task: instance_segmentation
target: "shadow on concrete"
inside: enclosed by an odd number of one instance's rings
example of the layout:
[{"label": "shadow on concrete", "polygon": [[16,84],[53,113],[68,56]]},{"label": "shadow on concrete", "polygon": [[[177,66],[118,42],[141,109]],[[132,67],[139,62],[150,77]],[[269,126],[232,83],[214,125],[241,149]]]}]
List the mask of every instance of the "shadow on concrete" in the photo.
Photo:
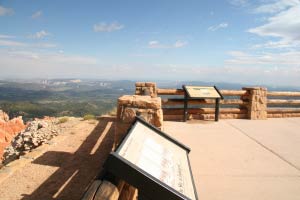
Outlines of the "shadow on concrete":
[{"label": "shadow on concrete", "polygon": [[[30,195],[23,195],[23,200],[51,200],[55,199],[64,200],[75,200],[80,199],[92,180],[101,172],[103,164],[111,150],[113,145],[114,131],[114,123],[109,119],[102,119],[74,154],[63,152],[57,152],[53,151],[47,152],[40,157],[33,161],[33,163],[38,164],[59,167],[57,171],[53,174]],[[97,149],[93,149],[97,142],[100,136],[103,138]],[[36,171],[37,175],[40,172]]]}]

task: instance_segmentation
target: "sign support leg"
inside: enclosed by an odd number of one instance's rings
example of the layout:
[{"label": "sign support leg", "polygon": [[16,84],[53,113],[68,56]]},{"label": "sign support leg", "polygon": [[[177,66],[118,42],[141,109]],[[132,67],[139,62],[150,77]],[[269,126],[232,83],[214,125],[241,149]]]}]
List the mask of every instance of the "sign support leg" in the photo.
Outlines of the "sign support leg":
[{"label": "sign support leg", "polygon": [[184,117],[183,121],[186,122],[187,118],[188,111],[187,110],[188,98],[187,100],[187,95],[185,92],[184,103]]},{"label": "sign support leg", "polygon": [[142,194],[138,193],[138,198],[136,199],[141,200],[150,200],[150,199],[146,197]]},{"label": "sign support leg", "polygon": [[219,103],[220,99],[218,98],[216,98],[215,103],[215,121],[218,121],[219,119]]}]

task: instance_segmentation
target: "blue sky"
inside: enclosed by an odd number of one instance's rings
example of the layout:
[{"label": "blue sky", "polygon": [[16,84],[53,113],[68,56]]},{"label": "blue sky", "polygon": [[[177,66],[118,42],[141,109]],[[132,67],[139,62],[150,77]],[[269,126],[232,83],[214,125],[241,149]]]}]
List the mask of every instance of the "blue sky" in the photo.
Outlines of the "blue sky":
[{"label": "blue sky", "polygon": [[148,1],[144,0],[118,1],[114,0],[106,1],[67,1],[55,0],[33,1],[1,0],[0,5],[0,78],[90,78],[113,79],[154,80],[194,80],[218,82],[235,82],[247,84],[289,85],[295,86],[300,84],[300,0],[260,0],[256,1],[240,0],[214,1],[170,0]]}]

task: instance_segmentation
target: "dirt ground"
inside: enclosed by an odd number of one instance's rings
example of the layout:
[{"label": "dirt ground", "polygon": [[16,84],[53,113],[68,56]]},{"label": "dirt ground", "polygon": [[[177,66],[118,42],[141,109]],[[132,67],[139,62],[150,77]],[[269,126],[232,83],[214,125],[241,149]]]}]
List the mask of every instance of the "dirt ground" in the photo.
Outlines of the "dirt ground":
[{"label": "dirt ground", "polygon": [[40,155],[17,170],[7,178],[0,182],[0,200],[14,200],[18,199],[27,200],[48,200],[52,199],[67,200],[76,200],[81,198],[84,192],[92,180],[100,173],[103,164],[112,147],[114,130],[113,122],[104,119],[99,121],[94,120],[90,121],[83,121],[78,118],[70,118],[69,121],[61,125],[64,131],[58,136],[51,140],[47,150]]}]

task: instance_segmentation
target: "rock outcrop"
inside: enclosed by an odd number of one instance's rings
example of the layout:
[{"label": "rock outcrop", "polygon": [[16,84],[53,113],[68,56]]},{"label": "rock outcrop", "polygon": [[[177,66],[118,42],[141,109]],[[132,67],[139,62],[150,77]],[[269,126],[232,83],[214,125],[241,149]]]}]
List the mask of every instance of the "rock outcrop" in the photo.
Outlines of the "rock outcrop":
[{"label": "rock outcrop", "polygon": [[1,109],[0,112],[0,160],[1,162],[4,150],[10,143],[16,134],[20,133],[26,127],[22,119],[22,117],[14,118],[10,120],[9,121],[9,116],[4,112]]},{"label": "rock outcrop", "polygon": [[28,123],[26,129],[20,133],[15,136],[8,147],[5,148],[3,158],[4,156],[4,163],[7,163],[15,159],[19,158],[19,156],[24,154],[29,151],[35,148],[52,139],[53,137],[58,135],[61,129],[57,126],[58,122],[59,121],[55,118],[46,118],[44,119],[35,119],[35,120]]}]

